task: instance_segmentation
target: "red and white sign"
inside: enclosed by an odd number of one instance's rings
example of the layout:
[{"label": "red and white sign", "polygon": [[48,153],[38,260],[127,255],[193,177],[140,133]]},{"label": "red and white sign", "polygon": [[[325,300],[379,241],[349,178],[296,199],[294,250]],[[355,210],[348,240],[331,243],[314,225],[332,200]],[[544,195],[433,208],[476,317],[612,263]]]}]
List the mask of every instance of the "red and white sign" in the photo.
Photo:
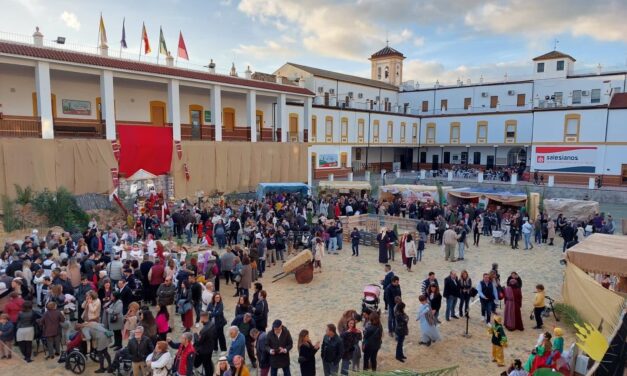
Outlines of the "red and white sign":
[{"label": "red and white sign", "polygon": [[532,170],[537,171],[574,172],[581,173],[595,173],[596,169],[598,154],[598,147],[594,146],[533,146]]}]

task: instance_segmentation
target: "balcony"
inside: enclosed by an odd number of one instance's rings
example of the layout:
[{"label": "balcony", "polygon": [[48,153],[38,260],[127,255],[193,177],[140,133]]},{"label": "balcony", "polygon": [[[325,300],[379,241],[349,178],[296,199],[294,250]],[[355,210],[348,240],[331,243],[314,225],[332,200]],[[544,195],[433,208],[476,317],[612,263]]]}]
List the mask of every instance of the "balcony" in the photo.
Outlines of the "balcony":
[{"label": "balcony", "polygon": [[0,117],[0,137],[26,137],[41,138],[41,123],[39,117],[17,116],[10,116],[4,115]]},{"label": "balcony", "polygon": [[103,139],[105,138],[104,125],[100,120],[88,120],[64,118],[56,118],[54,121],[54,138],[80,138]]}]

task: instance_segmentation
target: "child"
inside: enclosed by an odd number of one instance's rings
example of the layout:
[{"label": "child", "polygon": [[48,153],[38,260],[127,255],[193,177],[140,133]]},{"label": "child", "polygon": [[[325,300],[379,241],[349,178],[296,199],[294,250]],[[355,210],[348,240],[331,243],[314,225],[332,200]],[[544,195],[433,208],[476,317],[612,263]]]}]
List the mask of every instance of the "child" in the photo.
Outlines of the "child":
[{"label": "child", "polygon": [[505,375],[510,376],[528,376],[528,372],[523,369],[522,364],[520,359],[515,359],[513,364],[508,370],[508,372],[504,373]]},{"label": "child", "polygon": [[4,359],[6,358],[11,359],[11,350],[13,342],[13,331],[14,327],[13,323],[9,320],[9,316],[4,313],[0,315],[0,341],[3,343],[0,343],[0,354],[2,354],[1,358]]},{"label": "child", "polygon": [[320,238],[316,238],[316,242],[314,246],[314,268],[317,269],[320,274],[322,271],[322,267],[321,263],[324,256],[324,251],[325,249],[323,240]]},{"label": "child", "polygon": [[492,349],[492,361],[497,363],[499,367],[505,366],[503,348],[507,346],[507,338],[504,331],[502,324],[502,320],[500,316],[494,315],[493,320],[493,324],[490,330],[491,335]]},{"label": "child", "polygon": [[536,325],[533,329],[542,329],[543,325],[542,314],[545,308],[545,298],[544,287],[541,283],[536,286],[536,292],[534,300],[534,310],[533,310],[535,321],[536,319]]},{"label": "child", "polygon": [[429,240],[431,244],[435,243],[436,225],[434,221],[431,221],[429,224]]},{"label": "child", "polygon": [[[385,274],[384,278],[381,282],[383,290],[383,291],[391,284],[392,280],[392,278],[396,275],[392,271],[391,265],[389,264],[385,264],[384,268]],[[387,312],[388,308],[388,304],[389,303],[385,302],[385,309]]]},{"label": "child", "polygon": [[560,368],[556,366],[556,362],[561,358],[561,355],[564,349],[564,345],[563,332],[561,328],[557,327],[553,330],[554,337],[552,343],[552,352],[547,361],[547,364],[551,366],[556,369]]}]

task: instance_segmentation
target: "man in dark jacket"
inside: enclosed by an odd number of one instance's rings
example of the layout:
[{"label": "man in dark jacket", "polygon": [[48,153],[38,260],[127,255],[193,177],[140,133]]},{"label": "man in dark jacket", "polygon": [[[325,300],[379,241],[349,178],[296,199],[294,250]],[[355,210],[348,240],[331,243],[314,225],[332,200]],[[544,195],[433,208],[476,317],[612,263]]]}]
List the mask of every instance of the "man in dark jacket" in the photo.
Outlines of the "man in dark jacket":
[{"label": "man in dark jacket", "polygon": [[338,373],[340,361],[344,352],[342,339],[337,334],[336,328],[334,324],[328,324],[321,348],[321,356],[323,363],[324,375],[337,375]]},{"label": "man in dark jacket", "polygon": [[211,357],[214,350],[214,347],[217,342],[217,335],[214,323],[209,320],[209,314],[206,312],[200,312],[200,323],[203,325],[199,333],[197,342],[193,345],[196,350],[196,362],[198,366],[203,365],[205,375],[213,375],[214,371],[213,363]]},{"label": "man in dark jacket", "polygon": [[127,346],[129,354],[131,358],[133,371],[133,375],[140,376],[147,376],[149,371],[145,363],[146,358],[154,349],[152,342],[148,337],[144,336],[144,328],[141,326],[137,326],[132,337],[129,341]]},{"label": "man in dark jacket", "polygon": [[191,295],[192,299],[192,304],[194,308],[195,312],[196,320],[196,324],[198,324],[200,317],[200,313],[202,309],[202,295],[203,289],[201,284],[197,282],[195,275],[190,274],[188,280],[190,284]]},{"label": "man in dark jacket", "polygon": [[457,319],[459,318],[455,314],[455,309],[457,301],[460,296],[460,287],[459,280],[455,271],[451,271],[449,276],[445,278],[444,282],[444,286],[443,297],[446,298],[446,316],[445,314],[446,321],[450,321],[450,317]]},{"label": "man in dark jacket", "polygon": [[275,320],[272,325],[272,330],[267,335],[266,340],[265,349],[270,355],[270,362],[271,372],[273,375],[277,375],[279,369],[283,369],[283,376],[291,376],[289,352],[293,346],[293,341],[290,332],[282,324],[281,320]]},{"label": "man in dark jacket", "polygon": [[256,338],[256,343],[255,345],[256,349],[256,353],[258,360],[258,366],[262,374],[268,374],[270,367],[270,355],[266,348],[267,336],[267,332],[260,332],[257,330],[253,330],[255,331],[251,331],[251,335]]},{"label": "man in dark jacket", "polygon": [[384,300],[388,308],[388,329],[391,336],[394,336],[395,321],[394,314],[395,299],[398,295],[399,298],[402,295],[400,285],[400,280],[398,276],[394,276],[392,279],[391,284],[387,286],[384,292]]},{"label": "man in dark jacket", "polygon": [[254,346],[254,339],[251,334],[251,330],[256,329],[256,325],[255,321],[250,313],[246,313],[243,315],[237,315],[230,325],[234,326],[238,326],[240,332],[245,338],[245,344],[247,353],[253,368],[257,368],[257,360],[255,355]]},{"label": "man in dark jacket", "polygon": [[574,228],[571,224],[570,222],[564,225],[561,231],[562,236],[564,241],[563,246],[563,253],[570,246],[569,243],[573,241],[575,237],[576,232]]},{"label": "man in dark jacket", "polygon": [[253,317],[256,324],[256,328],[261,332],[265,332],[267,327],[268,317],[269,310],[267,300],[267,294],[265,290],[261,290],[258,295],[256,303],[253,308]]}]

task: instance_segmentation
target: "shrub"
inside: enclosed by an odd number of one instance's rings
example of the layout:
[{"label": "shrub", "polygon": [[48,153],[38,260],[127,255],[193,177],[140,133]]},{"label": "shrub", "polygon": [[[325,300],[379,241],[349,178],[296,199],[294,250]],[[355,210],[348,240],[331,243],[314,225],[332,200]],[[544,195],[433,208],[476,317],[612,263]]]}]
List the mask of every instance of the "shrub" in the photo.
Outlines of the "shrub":
[{"label": "shrub", "polygon": [[30,186],[23,188],[19,185],[15,183],[15,188],[17,197],[15,201],[19,204],[24,205],[31,203],[33,199],[36,194]]},{"label": "shrub", "polygon": [[573,306],[563,303],[554,303],[554,309],[556,314],[564,323],[574,329],[574,324],[583,325],[584,321],[577,310]]},{"label": "shrub", "polygon": [[87,213],[80,208],[72,194],[66,189],[62,187],[55,192],[46,190],[36,195],[33,201],[33,207],[38,213],[47,217],[49,226],[60,226],[69,231],[80,230],[86,227],[89,221],[89,217]]},{"label": "shrub", "polygon": [[4,215],[3,222],[3,227],[6,232],[11,232],[25,227],[19,217],[15,213],[15,203],[6,196],[2,196],[2,207]]}]

